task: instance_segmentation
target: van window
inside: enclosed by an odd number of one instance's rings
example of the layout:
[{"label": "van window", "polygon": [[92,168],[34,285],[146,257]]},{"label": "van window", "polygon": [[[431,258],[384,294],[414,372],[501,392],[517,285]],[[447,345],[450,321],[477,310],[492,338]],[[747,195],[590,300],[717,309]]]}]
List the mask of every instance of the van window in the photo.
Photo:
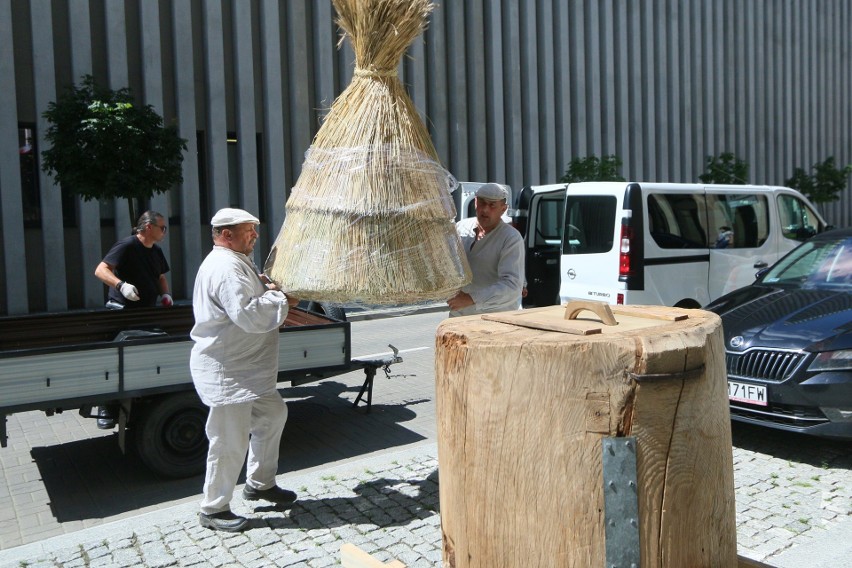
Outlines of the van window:
[{"label": "van window", "polygon": [[703,194],[648,194],[648,225],[650,234],[658,246],[665,249],[700,248],[707,248],[707,231],[704,224],[706,218],[705,209],[703,205]]},{"label": "van window", "polygon": [[819,228],[818,216],[808,205],[793,195],[782,194],[778,196],[778,207],[783,236],[788,239],[799,241],[804,241],[813,236],[818,232]]},{"label": "van window", "polygon": [[617,199],[613,196],[573,196],[568,193],[565,203],[565,218],[563,246],[563,254],[588,254],[608,252],[612,249],[615,231]]},{"label": "van window", "polygon": [[538,203],[535,220],[535,241],[536,245],[541,245],[545,244],[558,246],[561,242],[562,238],[562,225],[561,221],[563,217],[564,203],[563,198],[555,199],[541,198]]},{"label": "van window", "polygon": [[721,194],[707,193],[707,201],[710,229],[717,231],[714,240],[711,244],[711,248],[756,248],[762,246],[769,236],[769,219],[768,202],[765,195],[749,194]]}]

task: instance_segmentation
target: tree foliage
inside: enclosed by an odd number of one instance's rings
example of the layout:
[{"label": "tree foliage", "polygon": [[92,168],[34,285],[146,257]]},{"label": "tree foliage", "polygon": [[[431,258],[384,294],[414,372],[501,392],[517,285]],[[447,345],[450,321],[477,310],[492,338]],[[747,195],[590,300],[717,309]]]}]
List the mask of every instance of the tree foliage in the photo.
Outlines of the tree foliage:
[{"label": "tree foliage", "polygon": [[563,183],[574,183],[586,181],[625,181],[620,172],[622,164],[622,160],[618,157],[614,155],[608,155],[601,158],[592,155],[583,158],[577,157],[571,160],[565,173],[559,180]]},{"label": "tree foliage", "polygon": [[152,106],[136,104],[128,87],[116,91],[97,86],[92,76],[86,75],[79,86],[70,86],[55,102],[51,102],[43,115],[50,125],[44,136],[51,147],[42,152],[42,169],[54,177],[63,190],[80,196],[86,201],[93,199],[128,198],[132,226],[140,212],[142,201],[156,194],[163,193],[182,181],[181,165],[187,141],[179,137],[174,126],[164,126],[162,119]]},{"label": "tree foliage", "polygon": [[702,182],[708,184],[739,185],[743,185],[747,184],[749,166],[747,162],[736,157],[733,152],[724,152],[716,156],[706,156],[705,172],[697,177]]},{"label": "tree foliage", "polygon": [[848,177],[852,171],[852,164],[839,168],[835,167],[835,160],[832,155],[822,162],[815,163],[812,167],[812,173],[808,174],[802,167],[795,168],[792,177],[785,181],[785,185],[791,188],[796,189],[805,195],[815,203],[823,203],[840,199],[840,193],[846,188]]}]

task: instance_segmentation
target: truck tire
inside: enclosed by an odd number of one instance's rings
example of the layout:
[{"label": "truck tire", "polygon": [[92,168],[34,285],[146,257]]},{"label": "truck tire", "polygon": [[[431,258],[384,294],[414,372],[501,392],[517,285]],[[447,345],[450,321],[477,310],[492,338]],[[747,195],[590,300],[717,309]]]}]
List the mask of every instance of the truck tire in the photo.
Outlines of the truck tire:
[{"label": "truck tire", "polygon": [[165,477],[176,478],[190,477],[204,472],[208,445],[205,428],[208,413],[208,409],[200,400],[194,391],[159,396],[143,407],[139,416],[132,421],[132,428],[136,451],[143,463],[153,471]]}]

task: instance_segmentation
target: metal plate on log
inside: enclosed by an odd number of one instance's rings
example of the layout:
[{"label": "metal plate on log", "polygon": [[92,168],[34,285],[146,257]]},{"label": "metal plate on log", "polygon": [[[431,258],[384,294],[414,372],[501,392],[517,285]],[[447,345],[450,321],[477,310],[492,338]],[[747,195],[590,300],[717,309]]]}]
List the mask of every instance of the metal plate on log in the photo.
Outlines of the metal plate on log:
[{"label": "metal plate on log", "polygon": [[604,489],[604,508],[606,568],[640,568],[639,516],[638,505],[636,457],[636,437],[604,437],[602,441],[602,465]]}]

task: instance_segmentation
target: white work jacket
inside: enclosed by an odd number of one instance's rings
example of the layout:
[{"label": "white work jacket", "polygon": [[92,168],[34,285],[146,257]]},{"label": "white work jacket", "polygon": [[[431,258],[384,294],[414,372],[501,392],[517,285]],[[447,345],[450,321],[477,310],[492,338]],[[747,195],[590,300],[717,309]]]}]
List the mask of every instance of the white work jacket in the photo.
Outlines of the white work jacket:
[{"label": "white work jacket", "polygon": [[450,312],[450,316],[455,316],[514,310],[520,309],[522,291],[524,280],[524,251],[523,238],[515,228],[502,222],[480,240],[476,240],[477,219],[473,217],[458,222],[456,226],[470,266],[473,278],[471,283],[461,289],[471,296],[475,303],[460,310]]},{"label": "white work jacket", "polygon": [[202,263],[197,274],[193,294],[193,308],[195,324],[190,333],[194,343],[190,358],[190,368],[193,381],[200,398],[209,407],[250,401],[275,389],[277,384],[279,327],[283,324],[289,309],[286,296],[282,292],[267,290],[250,258],[245,255],[216,245]]}]

